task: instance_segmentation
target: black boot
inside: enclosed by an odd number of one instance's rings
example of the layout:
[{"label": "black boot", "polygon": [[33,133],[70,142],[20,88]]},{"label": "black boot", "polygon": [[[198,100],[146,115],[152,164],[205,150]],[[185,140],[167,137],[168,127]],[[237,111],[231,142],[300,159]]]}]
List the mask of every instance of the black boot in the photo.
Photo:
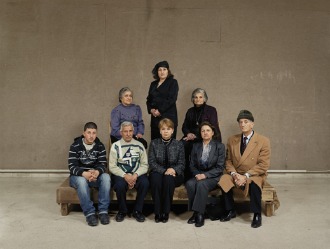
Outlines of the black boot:
[{"label": "black boot", "polygon": [[188,220],[187,223],[190,224],[194,224],[196,221],[195,222],[197,213],[195,210],[193,214]]},{"label": "black boot", "polygon": [[162,221],[163,223],[167,223],[169,218],[169,214],[167,213],[163,213],[162,216]]},{"label": "black boot", "polygon": [[196,216],[195,222],[196,220],[195,225],[197,227],[202,227],[204,224],[204,214],[200,213],[199,212]]}]

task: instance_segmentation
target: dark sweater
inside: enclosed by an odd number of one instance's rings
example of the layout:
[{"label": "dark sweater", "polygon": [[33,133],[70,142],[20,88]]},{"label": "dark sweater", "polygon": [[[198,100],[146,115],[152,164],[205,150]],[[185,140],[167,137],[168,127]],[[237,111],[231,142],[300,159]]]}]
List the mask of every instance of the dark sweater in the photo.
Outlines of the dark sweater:
[{"label": "dark sweater", "polygon": [[199,107],[193,107],[189,108],[186,114],[184,122],[182,126],[182,131],[185,137],[188,133],[192,133],[196,135],[197,139],[201,139],[200,133],[199,130],[199,126],[202,122],[206,121],[212,124],[215,128],[217,133],[216,135],[217,135],[216,139],[221,142],[221,140],[222,142],[220,129],[218,123],[218,117],[216,108],[213,107],[206,104],[203,105]]},{"label": "dark sweater", "polygon": [[91,150],[87,151],[83,143],[83,135],[74,139],[74,143],[70,147],[69,155],[68,160],[68,165],[71,175],[81,176],[83,172],[92,169],[98,170],[101,174],[105,172],[107,167],[106,152],[105,148],[102,142],[97,138],[95,140],[95,144]]}]

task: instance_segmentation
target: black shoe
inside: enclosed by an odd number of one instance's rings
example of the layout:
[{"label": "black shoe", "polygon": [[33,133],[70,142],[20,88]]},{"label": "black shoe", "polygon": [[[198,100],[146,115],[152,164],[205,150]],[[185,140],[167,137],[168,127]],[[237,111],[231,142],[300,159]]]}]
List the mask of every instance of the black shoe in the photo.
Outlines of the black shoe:
[{"label": "black shoe", "polygon": [[91,215],[87,217],[86,218],[86,222],[87,222],[89,226],[96,226],[98,224],[98,220],[95,214],[94,214],[92,215]]},{"label": "black shoe", "polygon": [[156,214],[155,217],[155,222],[158,223],[162,221],[162,215],[160,214]]},{"label": "black shoe", "polygon": [[261,226],[262,224],[262,218],[260,213],[254,213],[254,215],[251,225],[252,228],[257,228]]},{"label": "black shoe", "polygon": [[167,213],[163,213],[162,216],[162,221],[163,223],[167,223],[169,218],[169,214]]},{"label": "black shoe", "polygon": [[196,218],[197,212],[194,212],[192,216],[188,219],[187,223],[190,224],[194,224],[196,222]]},{"label": "black shoe", "polygon": [[199,212],[196,216],[195,228],[196,227],[202,227],[204,224],[204,214],[200,213]]},{"label": "black shoe", "polygon": [[100,223],[103,225],[106,225],[110,223],[109,215],[106,213],[101,213],[103,214],[99,214]]},{"label": "black shoe", "polygon": [[220,221],[223,222],[230,221],[231,219],[236,217],[236,211],[234,210],[230,210],[228,211],[224,214],[224,215],[220,217]]},{"label": "black shoe", "polygon": [[144,222],[145,220],[145,216],[139,211],[134,211],[133,213],[133,217],[139,222]]},{"label": "black shoe", "polygon": [[115,219],[116,219],[117,222],[121,222],[125,219],[126,213],[120,212],[118,212]]}]

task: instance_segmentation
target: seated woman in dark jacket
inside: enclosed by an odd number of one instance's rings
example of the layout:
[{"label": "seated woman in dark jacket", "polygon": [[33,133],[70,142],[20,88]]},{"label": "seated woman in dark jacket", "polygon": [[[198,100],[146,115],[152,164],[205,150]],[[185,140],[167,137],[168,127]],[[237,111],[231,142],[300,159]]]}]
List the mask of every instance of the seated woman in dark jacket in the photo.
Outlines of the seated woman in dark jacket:
[{"label": "seated woman in dark jacket", "polygon": [[215,127],[215,130],[217,135],[216,139],[222,142],[220,129],[218,123],[218,117],[216,108],[213,107],[206,104],[208,98],[207,94],[205,90],[200,88],[196,88],[192,93],[191,100],[194,105],[193,107],[189,108],[186,114],[184,122],[182,126],[182,131],[184,135],[182,139],[185,149],[186,166],[185,177],[187,181],[191,177],[188,166],[189,164],[190,155],[192,148],[193,144],[202,140],[200,134],[199,130],[199,126],[202,122],[206,121]]},{"label": "seated woman in dark jacket", "polygon": [[184,156],[184,149],[181,142],[172,138],[174,130],[174,123],[169,119],[165,118],[160,121],[159,124],[160,133],[162,138],[158,138],[151,141],[149,149],[148,158],[150,173],[149,175],[150,179],[150,186],[154,205],[155,221],[156,223],[161,222],[165,223],[168,221],[175,188],[181,185],[184,179],[183,175],[184,171],[184,165],[185,161]]},{"label": "seated woman in dark jacket", "polygon": [[215,133],[215,129],[209,122],[204,122],[201,124],[200,133],[203,140],[194,144],[191,154],[190,169],[193,177],[186,182],[186,187],[189,200],[189,204],[188,209],[194,211],[192,216],[188,221],[189,224],[195,224],[196,227],[200,227],[204,225],[204,215],[209,191],[213,190],[216,187],[224,168],[225,158],[225,146],[219,141],[212,139]]}]

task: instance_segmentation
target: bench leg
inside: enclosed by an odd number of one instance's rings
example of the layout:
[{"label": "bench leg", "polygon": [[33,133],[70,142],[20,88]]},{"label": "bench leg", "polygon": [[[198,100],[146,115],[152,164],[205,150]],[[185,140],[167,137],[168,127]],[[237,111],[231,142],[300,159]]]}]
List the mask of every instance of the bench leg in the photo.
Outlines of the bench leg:
[{"label": "bench leg", "polygon": [[274,206],[273,202],[269,201],[266,201],[265,204],[265,214],[268,218],[269,217],[273,216],[274,212]]},{"label": "bench leg", "polygon": [[69,208],[69,204],[67,203],[62,203],[60,204],[61,208],[61,214],[62,216],[66,216],[68,215],[70,211]]}]

